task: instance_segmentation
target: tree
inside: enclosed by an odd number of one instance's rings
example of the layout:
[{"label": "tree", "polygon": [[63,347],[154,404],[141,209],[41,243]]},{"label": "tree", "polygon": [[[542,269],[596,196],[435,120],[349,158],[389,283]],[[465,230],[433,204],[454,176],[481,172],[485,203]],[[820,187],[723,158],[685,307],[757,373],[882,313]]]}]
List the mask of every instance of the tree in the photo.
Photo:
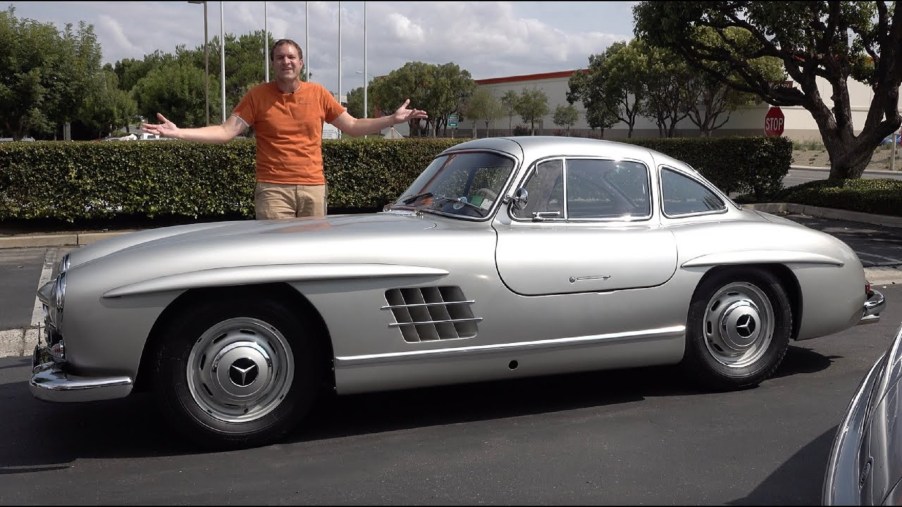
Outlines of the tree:
[{"label": "tree", "polygon": [[[569,89],[566,95],[566,99],[571,105],[578,101],[582,102],[586,112],[586,120],[592,130],[600,128],[604,138],[604,129],[611,127],[618,122],[619,97],[624,90],[611,91],[606,89],[608,78],[604,64],[607,53],[599,55],[589,55],[589,69],[576,71],[568,80]],[[628,134],[631,135],[632,128]]]},{"label": "tree", "polygon": [[477,119],[481,120],[485,122],[485,134],[487,138],[490,123],[504,114],[504,108],[497,98],[487,89],[483,88],[477,88],[464,106],[463,111],[467,118],[473,120],[473,132],[472,137],[477,138]]},{"label": "tree", "polygon": [[425,128],[420,124],[421,120],[412,120],[409,126],[412,134],[421,135],[423,129],[437,136],[438,131],[446,127],[448,114],[457,113],[476,87],[468,71],[462,70],[455,64],[433,65],[420,62],[409,62],[402,67],[391,72],[387,75],[373,81],[369,89],[369,93],[373,100],[373,106],[383,114],[392,114],[407,98],[411,98],[411,106],[428,111],[430,117],[425,123]]},{"label": "tree", "polygon": [[524,89],[519,95],[516,106],[516,111],[521,117],[523,121],[530,124],[530,131],[531,135],[535,135],[535,122],[542,119],[549,111],[547,96],[543,90],[533,87],[534,88]]},{"label": "tree", "polygon": [[636,39],[629,42],[619,42],[612,44],[602,55],[589,55],[589,66],[586,77],[572,77],[568,101],[582,100],[587,110],[587,120],[593,128],[609,128],[619,120],[627,125],[627,137],[631,139],[636,122],[646,98],[648,75],[647,45]]},{"label": "tree", "polygon": [[433,76],[430,87],[427,91],[426,104],[432,121],[435,128],[434,136],[438,135],[439,128],[446,135],[448,116],[453,113],[460,113],[463,105],[472,94],[476,86],[469,71],[463,70],[453,62],[432,67]]},{"label": "tree", "polygon": [[58,124],[69,123],[76,118],[86,97],[99,82],[95,79],[101,70],[101,49],[91,26],[80,20],[78,30],[73,32],[71,24],[66,24],[62,34],[61,46],[64,58],[59,69],[50,69],[51,79],[56,77],[57,81],[52,88],[55,95],[55,106],[52,110],[54,119]]},{"label": "tree", "polygon": [[504,107],[505,111],[509,118],[509,132],[512,132],[512,120],[513,116],[516,112],[517,105],[519,98],[519,94],[513,90],[508,90],[503,95],[500,100],[503,107]]},{"label": "tree", "polygon": [[49,139],[55,135],[57,126],[74,118],[84,98],[94,84],[93,78],[100,69],[100,50],[91,26],[80,23],[77,31],[73,31],[71,24],[67,24],[63,32],[59,32],[52,23],[40,23],[31,19],[20,20],[16,18],[14,9],[11,5],[6,11],[0,13],[0,130],[18,139],[28,134]]},{"label": "tree", "polygon": [[553,116],[553,120],[554,124],[562,127],[566,127],[566,130],[569,137],[570,128],[577,122],[579,115],[578,111],[571,103],[566,106],[562,105],[558,105],[555,109]]},{"label": "tree", "polygon": [[[424,107],[426,103],[426,89],[430,86],[433,75],[429,65],[422,62],[408,62],[404,66],[373,82],[369,89],[369,97],[373,102],[374,111],[379,111],[373,116],[390,114],[409,97],[413,107],[429,111],[431,121],[433,114],[429,107]],[[414,120],[408,123],[411,135],[418,136],[422,135],[421,121]],[[427,121],[426,126],[427,132],[429,123]]]},{"label": "tree", "polygon": [[[774,106],[800,106],[809,111],[817,124],[831,161],[830,179],[860,178],[881,140],[896,131],[902,123],[899,107],[899,89],[902,82],[902,11],[883,1],[732,2],[724,1],[663,2],[646,1],[634,6],[635,35],[654,45],[670,48],[694,68],[706,73],[734,89],[754,94]],[[872,86],[873,96],[863,125],[857,135],[853,122],[848,85],[850,77]],[[799,86],[785,87],[782,82],[774,82],[752,63],[763,56],[780,59],[786,73]],[[818,79],[827,81],[832,107],[826,104],[818,87]],[[706,41],[702,27],[712,29],[721,41],[718,45]],[[732,28],[749,33],[748,41],[739,40]],[[724,66],[731,71],[724,74]]]},{"label": "tree", "polygon": [[[358,87],[347,92],[347,109],[348,113],[356,118],[364,118],[363,109],[363,87]],[[366,116],[368,117],[372,117],[371,113]],[[368,108],[370,108],[368,103]]]},{"label": "tree", "polygon": [[[178,124],[183,125],[174,118],[185,118],[184,126],[196,127],[206,125],[205,68],[204,45],[191,49],[178,44],[174,55],[157,51],[145,57],[143,61],[127,59],[115,63],[114,71],[125,83],[120,86],[133,92],[140,114],[153,119],[159,111]],[[230,110],[237,104],[250,88],[264,82],[266,67],[272,63],[265,59],[264,44],[264,32],[261,30],[239,36],[225,34],[226,72],[226,109]],[[218,73],[209,75],[209,96],[211,121],[221,115],[222,106],[220,81]],[[221,44],[218,36],[209,41],[209,54],[219,54]],[[166,91],[167,83],[159,77],[162,75],[174,80],[169,83],[170,89]],[[268,31],[266,37],[270,48],[273,41]],[[189,108],[175,111],[172,107]],[[144,82],[151,75],[155,77],[148,82]],[[190,91],[183,86],[191,86]]]},{"label": "tree", "polygon": [[128,93],[119,88],[117,75],[110,69],[105,69],[96,76],[97,85],[90,90],[79,111],[78,118],[86,126],[92,130],[94,139],[111,134],[119,126],[127,126],[137,111],[137,105]]},{"label": "tree", "polygon": [[[138,105],[138,113],[147,118],[155,118],[158,111],[178,125],[188,127],[206,126],[206,102],[204,94],[204,71],[188,63],[173,60],[151,71],[135,85],[132,94]],[[215,108],[219,113],[219,85],[211,75],[211,109]]]},{"label": "tree", "polygon": [[645,51],[644,79],[645,83],[644,101],[640,106],[640,113],[644,116],[654,119],[658,128],[660,137],[670,138],[674,136],[676,125],[689,115],[689,110],[695,99],[687,84],[692,81],[694,76],[690,69],[684,62],[677,58],[668,49],[657,47],[648,47]]},{"label": "tree", "polygon": [[[759,104],[763,101],[757,96],[731,88],[708,73],[695,73],[686,84],[690,95],[695,97],[690,103],[688,119],[698,127],[701,135],[707,138],[715,130],[720,128],[728,122],[733,111],[744,105]],[[772,57],[763,57],[749,62],[772,82],[782,81],[784,76],[781,61]],[[734,28],[728,28],[730,39],[744,46],[751,43],[751,34],[745,30]],[[712,45],[722,45],[721,39],[714,30],[702,26],[699,35]],[[721,61],[718,72],[728,76],[733,72],[729,65]]]}]

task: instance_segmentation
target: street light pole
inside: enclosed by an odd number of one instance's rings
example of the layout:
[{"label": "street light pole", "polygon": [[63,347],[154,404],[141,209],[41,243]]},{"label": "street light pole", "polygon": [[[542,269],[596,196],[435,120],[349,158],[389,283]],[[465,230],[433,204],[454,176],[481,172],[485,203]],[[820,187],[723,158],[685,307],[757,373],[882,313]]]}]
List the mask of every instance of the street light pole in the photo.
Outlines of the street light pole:
[{"label": "street light pole", "polygon": [[204,44],[205,66],[205,84],[204,89],[206,113],[206,125],[210,125],[210,111],[209,88],[209,54],[208,31],[208,20],[207,1],[203,0],[189,0],[189,3],[196,4],[203,4],[204,12]]},{"label": "street light pole", "polygon": [[267,24],[267,11],[266,13],[267,2],[265,1],[263,2],[264,10],[264,31],[263,35],[264,55],[265,82],[269,82],[269,52]]},{"label": "street light pole", "polygon": [[367,101],[368,87],[367,58],[367,46],[366,23],[367,19],[366,12],[366,0],[363,3],[363,31],[364,53],[364,66],[363,68],[364,78],[363,113],[363,118],[368,118],[368,105]]},{"label": "street light pole", "polygon": [[[339,0],[338,5],[338,100],[341,104],[342,86],[342,80],[341,57],[341,3]],[[342,133],[339,129],[338,133],[338,137],[341,139]]]},{"label": "street light pole", "polygon": [[225,45],[224,32],[224,17],[223,2],[220,0],[220,32],[221,52],[220,56],[221,62],[221,93],[222,97],[221,102],[222,109],[221,110],[221,122],[225,124],[226,118],[226,96],[225,73],[225,53],[224,49]]}]

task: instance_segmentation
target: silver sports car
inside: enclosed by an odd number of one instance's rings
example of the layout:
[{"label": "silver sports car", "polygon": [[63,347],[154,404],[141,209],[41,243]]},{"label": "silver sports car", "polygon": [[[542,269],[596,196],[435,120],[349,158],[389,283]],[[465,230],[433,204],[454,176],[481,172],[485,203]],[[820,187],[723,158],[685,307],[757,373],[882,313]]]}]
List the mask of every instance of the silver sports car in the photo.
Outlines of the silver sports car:
[{"label": "silver sports car", "polygon": [[341,394],[616,368],[677,364],[708,389],[736,389],[757,384],[774,373],[790,342],[831,334],[879,317],[884,296],[870,289],[857,255],[838,239],[772,215],[741,208],[686,164],[663,154],[629,144],[564,137],[510,137],[468,141],[441,152],[397,200],[377,213],[279,221],[238,221],[177,226],[127,234],[72,251],[62,261],[56,278],[38,291],[46,310],[44,341],[35,351],[31,392],[42,400],[73,402],[124,397],[137,390],[152,390],[169,422],[194,442],[219,449],[272,443],[301,421],[324,388]]},{"label": "silver sports car", "polygon": [[824,505],[902,505],[902,414],[902,330],[900,326],[888,350],[877,360],[861,382],[848,407],[844,420],[836,432],[830,454],[824,483],[822,500]]}]

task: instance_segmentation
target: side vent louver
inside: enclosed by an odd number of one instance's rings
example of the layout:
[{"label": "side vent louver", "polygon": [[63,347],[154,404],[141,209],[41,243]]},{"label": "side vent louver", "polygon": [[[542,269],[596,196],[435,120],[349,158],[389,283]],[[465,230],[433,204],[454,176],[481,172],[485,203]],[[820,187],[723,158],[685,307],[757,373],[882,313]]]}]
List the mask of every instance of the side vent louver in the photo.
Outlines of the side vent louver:
[{"label": "side vent louver", "polygon": [[474,300],[466,300],[459,287],[424,287],[420,288],[387,289],[385,296],[387,304],[382,309],[391,311],[396,321],[389,326],[398,327],[406,342],[414,342],[473,337],[477,334],[477,323],[483,319],[474,317],[471,308]]}]

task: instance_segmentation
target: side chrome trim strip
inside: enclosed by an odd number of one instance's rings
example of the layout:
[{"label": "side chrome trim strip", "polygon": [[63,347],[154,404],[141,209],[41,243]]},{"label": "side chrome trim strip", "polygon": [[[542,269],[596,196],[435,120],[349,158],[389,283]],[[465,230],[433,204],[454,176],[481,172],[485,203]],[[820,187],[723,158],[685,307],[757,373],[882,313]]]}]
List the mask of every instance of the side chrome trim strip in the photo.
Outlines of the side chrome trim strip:
[{"label": "side chrome trim strip", "polygon": [[525,342],[447,348],[379,354],[368,354],[352,356],[339,356],[335,358],[335,367],[345,367],[412,360],[461,358],[469,356],[475,356],[512,351],[529,352],[559,348],[564,348],[614,342],[657,339],[668,336],[679,336],[685,333],[686,325],[679,325],[669,327],[638,332],[627,332],[598,335],[573,337]]}]

